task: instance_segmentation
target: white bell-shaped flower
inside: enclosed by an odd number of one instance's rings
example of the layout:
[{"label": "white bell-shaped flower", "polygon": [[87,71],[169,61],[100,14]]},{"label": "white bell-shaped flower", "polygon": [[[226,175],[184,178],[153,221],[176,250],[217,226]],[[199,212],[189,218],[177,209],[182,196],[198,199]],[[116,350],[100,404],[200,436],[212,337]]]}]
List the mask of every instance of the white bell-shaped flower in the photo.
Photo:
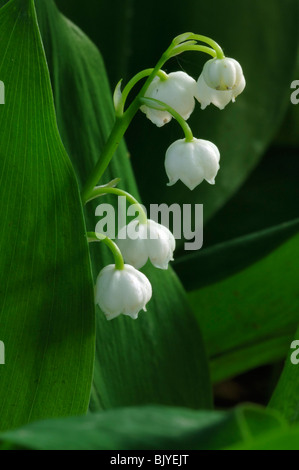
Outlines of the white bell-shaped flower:
[{"label": "white bell-shaped flower", "polygon": [[95,289],[95,300],[109,321],[121,314],[127,315],[136,320],[139,312],[142,308],[146,312],[146,304],[151,299],[152,293],[152,288],[150,283],[146,276],[130,265],[126,264],[122,270],[116,269],[114,263],[103,268],[97,277]]},{"label": "white bell-shaped flower", "polygon": [[173,261],[173,254],[175,247],[175,239],[172,233],[164,226],[150,219],[148,219],[146,223],[142,223],[137,219],[135,219],[120,230],[116,241],[126,262],[132,265],[137,269],[139,269],[144,266],[149,258],[154,266],[161,269],[167,269],[169,261]]},{"label": "white bell-shaped flower", "polygon": [[181,180],[191,191],[204,180],[211,184],[215,184],[215,178],[220,167],[219,165],[220,155],[219,151],[216,145],[209,141],[200,139],[193,138],[192,142],[184,139],[177,140],[167,149],[165,160],[165,169],[169,179],[168,185],[170,186]]},{"label": "white bell-shaped flower", "polygon": [[[186,73],[181,71],[177,71],[169,74],[165,80],[161,80],[158,76],[154,78],[146,92],[145,97],[155,99],[161,101],[171,107],[177,112],[186,120],[189,118],[195,107],[195,101],[194,96],[196,92],[196,81]],[[143,104],[140,108],[153,123],[160,127],[169,122],[172,118],[171,114],[166,111],[155,110]]]},{"label": "white bell-shaped flower", "polygon": [[215,58],[210,60],[205,64],[202,72],[197,82],[197,90],[195,96],[201,104],[201,108],[205,109],[208,105],[212,103],[217,107],[222,110],[230,101],[235,102],[236,97],[244,90],[246,84],[241,65],[234,59],[230,58],[218,59]]}]

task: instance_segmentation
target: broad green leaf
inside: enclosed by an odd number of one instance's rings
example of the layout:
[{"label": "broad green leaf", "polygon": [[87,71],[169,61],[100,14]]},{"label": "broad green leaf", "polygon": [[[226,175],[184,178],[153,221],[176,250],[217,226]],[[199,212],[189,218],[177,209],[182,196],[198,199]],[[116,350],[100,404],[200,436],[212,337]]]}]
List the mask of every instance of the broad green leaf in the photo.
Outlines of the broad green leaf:
[{"label": "broad green leaf", "polygon": [[275,430],[267,432],[257,437],[255,437],[250,440],[229,447],[225,450],[273,450],[277,451],[282,450],[299,450],[299,425],[289,429],[283,430]]},{"label": "broad green leaf", "polygon": [[181,408],[147,406],[143,407],[121,408],[104,412],[91,414],[87,416],[60,420],[51,420],[33,423],[25,427],[1,435],[2,449],[15,447],[26,449],[49,450],[143,450],[151,449],[156,450],[195,450],[218,449],[234,445],[248,445],[256,437],[263,437],[264,433],[271,431],[285,432],[289,430],[287,424],[275,413],[267,412],[261,408],[250,406],[240,407],[228,412],[197,411]]},{"label": "broad green leaf", "polygon": [[299,269],[297,260],[299,256],[299,236],[296,235],[272,253],[260,261],[243,271],[217,283],[190,293],[189,299],[202,330],[207,347],[211,363],[213,380],[218,381],[228,378],[254,367],[272,362],[286,355],[298,324],[298,281]]},{"label": "broad green leaf", "polygon": [[[121,316],[108,323],[102,312],[97,308],[97,348],[91,404],[91,410],[139,404],[154,403],[202,408],[211,406],[210,384],[206,357],[199,329],[190,310],[184,291],[171,269],[164,271],[158,270],[149,265],[144,270],[153,285],[153,297],[146,313],[141,313],[137,321]],[[52,80],[58,124],[63,141],[71,157],[80,181],[84,182],[95,164],[114,121],[112,98],[101,56],[95,47],[80,30],[60,14],[52,1],[37,1],[38,15]],[[101,183],[106,183],[117,176],[121,178],[121,186],[138,196],[126,148],[122,143]],[[113,261],[106,247],[95,244],[90,248],[95,276],[107,264]],[[86,210],[88,229],[94,230],[97,219],[94,212],[97,204],[106,202],[115,204],[115,199],[101,197],[98,203],[88,205]]]},{"label": "broad green leaf", "polygon": [[[129,132],[127,138],[135,173],[144,180],[140,190],[143,200],[148,207],[150,203],[203,203],[206,221],[222,207],[242,184],[258,162],[280,125],[290,99],[290,85],[294,78],[298,39],[298,0],[242,0],[228,0],[224,6],[222,0],[210,2],[196,2],[192,0],[165,2],[152,0],[149,8],[145,8],[143,2],[115,0],[113,12],[109,3],[90,0],[88,8],[82,9],[80,2],[65,0],[58,0],[61,7],[82,26],[89,29],[95,41],[100,45],[113,85],[122,77],[126,80],[140,70],[154,65],[173,37],[185,31],[192,31],[210,36],[221,44],[227,56],[236,58],[242,65],[247,81],[246,89],[234,104],[230,104],[222,112],[211,106],[202,112],[198,106],[189,121],[196,137],[211,140],[219,147],[221,155],[221,166],[214,188],[205,182],[191,192],[180,182],[170,188],[166,186],[167,180],[164,168],[164,158],[166,150],[171,143],[183,135],[174,121],[161,129],[157,128],[140,113]],[[165,66],[167,71],[184,70],[197,80],[207,56],[192,53],[179,56]]]},{"label": "broad green leaf", "polygon": [[0,429],[7,429],[38,419],[84,413],[88,406],[91,386],[95,344],[93,291],[89,256],[85,235],[85,229],[76,178],[58,132],[48,71],[36,20],[33,2],[28,0],[12,0],[0,9],[1,39],[0,62],[0,76],[6,87],[5,104],[0,106],[0,212],[1,216],[0,257],[0,339],[5,343],[5,364],[0,365]]},{"label": "broad green leaf", "polygon": [[194,290],[212,284],[236,273],[244,269],[268,254],[275,248],[299,231],[299,218],[264,230],[214,245],[196,252],[190,255],[186,255],[178,259],[175,263],[175,270],[187,290]]},{"label": "broad green leaf", "polygon": [[[204,248],[232,239],[259,232],[298,219],[299,215],[298,205],[299,193],[298,179],[299,167],[298,150],[294,149],[271,146],[262,160],[241,188],[217,214],[204,226]],[[253,257],[254,252],[250,252]]]},{"label": "broad green leaf", "polygon": [[[293,355],[295,355],[295,350],[291,348],[282,374],[278,384],[270,401],[269,406],[271,408],[279,410],[290,422],[299,422],[299,396],[298,392],[299,386],[299,364],[295,363],[291,360]],[[294,340],[299,342],[299,327],[294,337]],[[297,354],[295,359],[299,358]],[[298,442],[299,440],[299,434],[298,436]]]},{"label": "broad green leaf", "polygon": [[271,148],[263,160],[254,171],[243,186],[204,228],[203,233],[203,246],[201,250],[187,253],[181,257],[176,258],[174,266],[182,282],[189,291],[218,281],[242,269],[266,255],[298,231],[298,218],[299,214],[297,201],[299,197],[298,175],[299,167],[298,152],[290,149]]}]

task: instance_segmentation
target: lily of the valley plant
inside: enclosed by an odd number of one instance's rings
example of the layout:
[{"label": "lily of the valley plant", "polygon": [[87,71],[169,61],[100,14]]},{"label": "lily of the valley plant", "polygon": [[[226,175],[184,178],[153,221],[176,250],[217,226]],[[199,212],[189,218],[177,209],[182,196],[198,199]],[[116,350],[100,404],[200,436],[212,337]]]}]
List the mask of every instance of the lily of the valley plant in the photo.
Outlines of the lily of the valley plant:
[{"label": "lily of the valley plant", "polygon": [[[215,178],[219,170],[220,152],[214,143],[195,137],[186,121],[193,111],[197,99],[204,110],[210,103],[223,110],[230,101],[234,102],[236,98],[245,88],[245,80],[241,66],[235,59],[225,57],[222,48],[213,40],[207,37],[191,33],[185,33],[175,38],[159,60],[154,68],[144,70],[135,75],[121,91],[121,80],[114,91],[115,124],[103,149],[99,160],[83,189],[82,196],[83,203],[106,194],[113,194],[126,197],[129,203],[138,207],[139,217],[121,229],[115,242],[101,233],[88,232],[88,241],[102,241],[110,248],[114,256],[115,264],[107,265],[98,275],[95,288],[95,300],[109,321],[122,313],[136,320],[140,310],[144,310],[152,295],[151,284],[145,275],[139,271],[149,259],[154,266],[161,269],[167,269],[169,261],[173,260],[173,254],[175,247],[175,239],[168,229],[152,220],[148,220],[144,210],[137,200],[127,192],[115,187],[115,181],[102,186],[97,186],[117,149],[118,144],[125,133],[134,116],[139,109],[159,128],[168,123],[174,118],[180,125],[185,137],[176,141],[166,151],[165,168],[169,181],[168,185],[173,185],[179,180],[192,190],[205,180],[211,184],[215,184]],[[205,65],[197,81],[182,70],[168,74],[161,69],[169,59],[186,51],[194,51],[206,53],[213,57]],[[128,107],[126,107],[127,97],[137,83],[146,79],[141,89]]]}]

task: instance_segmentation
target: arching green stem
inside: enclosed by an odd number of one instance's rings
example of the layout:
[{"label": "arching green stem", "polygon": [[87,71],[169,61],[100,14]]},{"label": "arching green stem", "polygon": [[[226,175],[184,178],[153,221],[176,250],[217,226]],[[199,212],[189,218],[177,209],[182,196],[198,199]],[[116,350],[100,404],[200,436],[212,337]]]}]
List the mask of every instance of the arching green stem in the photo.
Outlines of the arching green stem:
[{"label": "arching green stem", "polygon": [[210,55],[214,58],[218,55],[217,54],[215,50],[211,48],[206,46],[196,45],[186,45],[182,44],[182,45],[176,47],[173,52],[173,57],[176,55],[180,54],[187,51],[193,51],[202,52],[206,53]]},{"label": "arching green stem", "polygon": [[[129,93],[136,84],[142,79],[148,76],[152,73],[154,69],[152,68],[148,68],[136,74],[128,83],[125,87],[122,93],[123,105],[124,106]],[[160,78],[161,82],[167,80],[167,74],[161,70],[158,70],[156,75]]]},{"label": "arching green stem", "polygon": [[192,33],[189,37],[189,39],[194,39],[198,41],[203,42],[207,44],[213,48],[216,52],[217,56],[218,59],[222,59],[225,58],[224,52],[218,43],[212,39],[206,36],[196,34]]},{"label": "arching green stem", "polygon": [[87,238],[88,242],[102,242],[109,248],[113,255],[115,262],[115,268],[119,270],[123,270],[124,268],[124,262],[123,257],[119,248],[110,238],[102,234],[93,232],[87,232]]},{"label": "arching green stem", "polygon": [[150,84],[164,64],[170,57],[174,44],[172,43],[162,56],[155,66],[138,94],[125,112],[121,116],[117,116],[113,127],[108,139],[105,144],[100,157],[97,163],[86,182],[82,190],[81,195],[84,204],[89,198],[90,194],[102,176],[110,162],[111,159],[116,151],[123,136],[129,125],[139,108],[140,104],[139,99],[144,96]]},{"label": "arching green stem", "polygon": [[[191,33],[185,33],[174,39],[168,48],[163,54],[153,69],[147,69],[134,77],[124,89],[125,94],[123,102],[123,97],[119,95],[120,89],[120,85],[118,86],[115,99],[121,108],[117,107],[116,118],[115,122],[108,139],[102,150],[101,156],[87,180],[81,192],[83,204],[88,200],[92,191],[99,181],[105,171],[117,149],[121,140],[129,125],[139,108],[140,104],[140,99],[143,98],[152,80],[159,74],[161,78],[163,77],[161,69],[167,60],[176,55],[178,51],[191,50],[202,51],[214,56],[212,51],[208,48],[194,44],[193,40],[204,42],[214,49],[217,57],[221,59],[225,57],[221,47],[215,41],[208,37]],[[148,77],[141,89],[126,111],[123,112],[124,103],[131,89],[141,78],[146,77],[149,72]],[[192,131],[183,125],[184,132],[187,133],[186,140],[191,140]],[[180,122],[172,112],[171,114]]]},{"label": "arching green stem", "polygon": [[170,113],[176,120],[179,124],[184,132],[186,141],[189,142],[193,140],[193,134],[190,127],[181,115],[177,112],[171,107],[165,103],[161,101],[152,98],[148,98],[142,97],[144,98],[140,98],[140,100],[141,104],[145,105],[153,109],[160,111],[166,111]]},{"label": "arching green stem", "polygon": [[90,196],[86,202],[88,202],[100,196],[107,194],[112,194],[120,196],[124,196],[130,204],[135,206],[139,213],[139,219],[141,223],[146,223],[147,221],[147,215],[145,211],[139,202],[129,193],[123,190],[118,188],[104,187],[95,187],[91,193],[90,192]]}]

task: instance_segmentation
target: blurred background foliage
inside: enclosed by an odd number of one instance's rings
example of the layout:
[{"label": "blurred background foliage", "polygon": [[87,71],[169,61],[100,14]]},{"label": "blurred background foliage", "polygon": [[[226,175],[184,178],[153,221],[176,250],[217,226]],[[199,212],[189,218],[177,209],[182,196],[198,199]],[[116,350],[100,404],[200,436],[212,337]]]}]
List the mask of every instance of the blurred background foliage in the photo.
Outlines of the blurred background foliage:
[{"label": "blurred background foliage", "polygon": [[[198,104],[190,120],[195,137],[212,140],[221,151],[221,168],[214,187],[204,183],[191,192],[180,183],[171,188],[166,186],[167,180],[164,169],[164,154],[169,145],[181,136],[175,121],[159,130],[139,112],[125,137],[142,202],[148,207],[152,203],[199,203],[204,205],[204,246],[197,252],[185,252],[179,240],[174,268],[189,295],[189,302],[202,332],[210,363],[216,405],[231,405],[246,400],[267,404],[277,383],[277,387],[270,403],[271,407],[282,411],[287,419],[297,420],[296,369],[287,362],[279,381],[284,359],[288,354],[290,343],[296,334],[298,323],[299,299],[298,295],[299,215],[298,207],[299,191],[298,129],[299,111],[290,101],[291,82],[299,78],[298,55],[299,0],[258,0],[198,2],[192,0],[165,2],[157,1],[116,0],[109,2],[91,0],[82,8],[80,1],[56,0],[60,10],[86,33],[101,50],[112,91],[121,77],[126,82],[141,69],[153,66],[174,36],[185,31],[192,31],[212,37],[221,44],[227,56],[236,58],[242,65],[248,84],[243,94],[223,111],[211,106],[203,112]],[[188,53],[167,62],[166,71],[184,70],[197,79],[206,59],[202,54]],[[113,167],[111,176],[117,176]]]},{"label": "blurred background foliage", "polygon": [[[236,409],[223,414],[180,410],[180,406],[208,410],[212,404],[206,348],[208,356],[216,406],[232,405],[245,401],[254,401],[279,411],[290,422],[298,422],[298,369],[282,361],[288,356],[291,340],[298,337],[298,257],[299,253],[298,116],[299,108],[290,103],[291,82],[299,78],[298,59],[298,0],[234,0],[209,2],[186,0],[183,4],[179,1],[91,0],[85,4],[76,0],[55,0],[59,9],[88,35],[101,51],[112,91],[121,77],[126,81],[141,69],[153,66],[174,36],[188,30],[207,35],[220,43],[228,57],[234,57],[242,64],[247,81],[245,92],[222,112],[211,106],[203,112],[198,104],[190,122],[195,136],[213,141],[221,151],[221,168],[214,187],[204,183],[191,192],[180,183],[168,189],[164,165],[165,151],[172,142],[181,137],[180,130],[174,121],[159,130],[139,112],[125,137],[137,185],[134,180],[125,145],[121,145],[106,178],[121,176],[123,186],[142,199],[147,208],[152,203],[198,203],[204,206],[204,246],[197,252],[185,252],[179,240],[174,269],[188,293],[188,305],[185,292],[172,270],[158,273],[148,265],[145,270],[153,283],[155,294],[147,314],[134,324],[121,317],[108,324],[99,311],[96,316],[97,332],[96,357],[90,407],[94,414],[68,421],[46,422],[23,431],[7,435],[8,441],[28,448],[45,448],[45,441],[56,447],[62,442],[57,429],[71,440],[62,446],[78,447],[81,426],[93,426],[81,447],[132,448],[144,445],[150,435],[153,439],[149,446],[165,444],[177,449],[179,438],[188,446],[197,441],[200,449],[205,447],[208,429],[213,432],[209,446],[214,448],[235,445],[250,447],[257,433],[270,430],[281,446],[288,444],[281,441],[277,429],[285,431],[285,424],[270,410],[263,414],[256,410]],[[81,185],[97,158],[113,122],[112,99],[101,58],[91,42],[70,22],[59,15],[52,1],[36,0],[37,14],[51,78],[57,121],[63,143],[71,159]],[[184,70],[197,79],[206,58],[199,54],[189,53],[174,59],[167,64],[165,71]],[[104,250],[91,247],[94,274],[111,259]],[[87,227],[94,223],[94,205],[86,211]],[[125,436],[115,428],[120,421],[130,428]],[[42,54],[34,63],[37,70],[45,70]],[[23,0],[10,0],[25,10],[30,2]],[[261,439],[255,446],[269,445],[267,432]],[[159,408],[142,408],[149,403],[167,406]],[[297,442],[298,427],[291,436],[293,443]],[[49,414],[45,407],[39,417],[46,418]],[[122,407],[141,405],[137,410]],[[170,427],[178,432],[172,437]],[[111,433],[106,437],[107,426]]]},{"label": "blurred background foliage", "polygon": [[[167,148],[178,136],[179,130],[175,122],[158,130],[139,112],[126,136],[132,164],[143,201],[148,208],[150,203],[202,203],[204,207],[204,246],[199,252],[185,252],[179,241],[174,267],[186,289],[191,290],[190,299],[194,312],[205,333],[209,350],[215,315],[219,326],[216,349],[218,355],[226,349],[226,334],[233,329],[237,318],[243,318],[247,335],[235,330],[235,343],[230,346],[230,354],[241,359],[235,362],[236,371],[240,372],[284,357],[298,321],[298,297],[296,280],[299,270],[296,260],[298,241],[294,239],[291,250],[284,249],[285,257],[270,253],[298,232],[299,210],[298,108],[290,102],[291,82],[299,77],[298,62],[298,0],[258,0],[199,2],[188,0],[182,5],[179,1],[165,2],[153,0],[149,4],[132,0],[111,2],[89,1],[83,11],[78,2],[57,0],[57,4],[63,12],[87,32],[102,52],[112,89],[121,77],[126,80],[143,68],[153,66],[172,38],[183,31],[193,31],[211,36],[221,44],[227,56],[234,57],[242,64],[247,81],[247,87],[235,104],[230,104],[223,112],[211,106],[202,112],[198,106],[189,121],[196,137],[208,139],[216,143],[221,152],[221,168],[214,188],[205,182],[192,192],[179,183],[170,188],[166,187],[167,180],[164,169],[164,155]],[[201,54],[189,53],[177,57],[167,64],[166,71],[183,70],[197,78],[206,59]],[[267,330],[260,331],[260,324],[272,325],[276,333],[271,336]],[[278,316],[284,317],[284,321],[271,322]],[[247,312],[252,321],[252,326],[246,322]],[[248,342],[257,351],[248,351]],[[265,337],[275,342],[268,346]],[[254,263],[252,270],[241,272]],[[196,290],[209,285],[209,289]],[[283,295],[288,288],[288,297]]]},{"label": "blurred background foliage", "polygon": [[[247,87],[236,103],[221,111],[211,106],[202,112],[199,105],[189,121],[196,137],[212,140],[221,150],[221,168],[214,188],[205,182],[191,193],[181,182],[170,188],[166,186],[167,180],[164,169],[164,155],[168,146],[180,136],[178,126],[173,122],[161,129],[156,128],[139,112],[126,137],[136,178],[143,183],[138,185],[143,201],[148,207],[150,203],[204,203],[204,216],[206,221],[204,233],[204,249],[213,244],[261,230],[293,219],[298,215],[295,201],[299,191],[296,182],[296,136],[294,120],[298,112],[290,103],[290,84],[296,77],[295,68],[296,64],[298,35],[298,0],[289,0],[283,3],[279,0],[249,1],[230,0],[223,6],[222,2],[197,2],[187,0],[182,8],[180,2],[161,2],[154,0],[148,5],[132,0],[107,2],[91,1],[83,9],[74,2],[57,0],[59,8],[86,32],[98,46],[103,56],[112,89],[121,77],[124,81],[143,68],[153,66],[173,37],[181,32],[190,30],[211,36],[221,44],[226,54],[241,61],[247,81]],[[197,79],[206,58],[201,54],[189,53],[178,57],[167,63],[167,71],[184,70]],[[288,124],[284,124],[284,133],[278,133],[288,109]],[[288,146],[283,148],[269,149],[270,145],[277,146],[283,142]]]}]

